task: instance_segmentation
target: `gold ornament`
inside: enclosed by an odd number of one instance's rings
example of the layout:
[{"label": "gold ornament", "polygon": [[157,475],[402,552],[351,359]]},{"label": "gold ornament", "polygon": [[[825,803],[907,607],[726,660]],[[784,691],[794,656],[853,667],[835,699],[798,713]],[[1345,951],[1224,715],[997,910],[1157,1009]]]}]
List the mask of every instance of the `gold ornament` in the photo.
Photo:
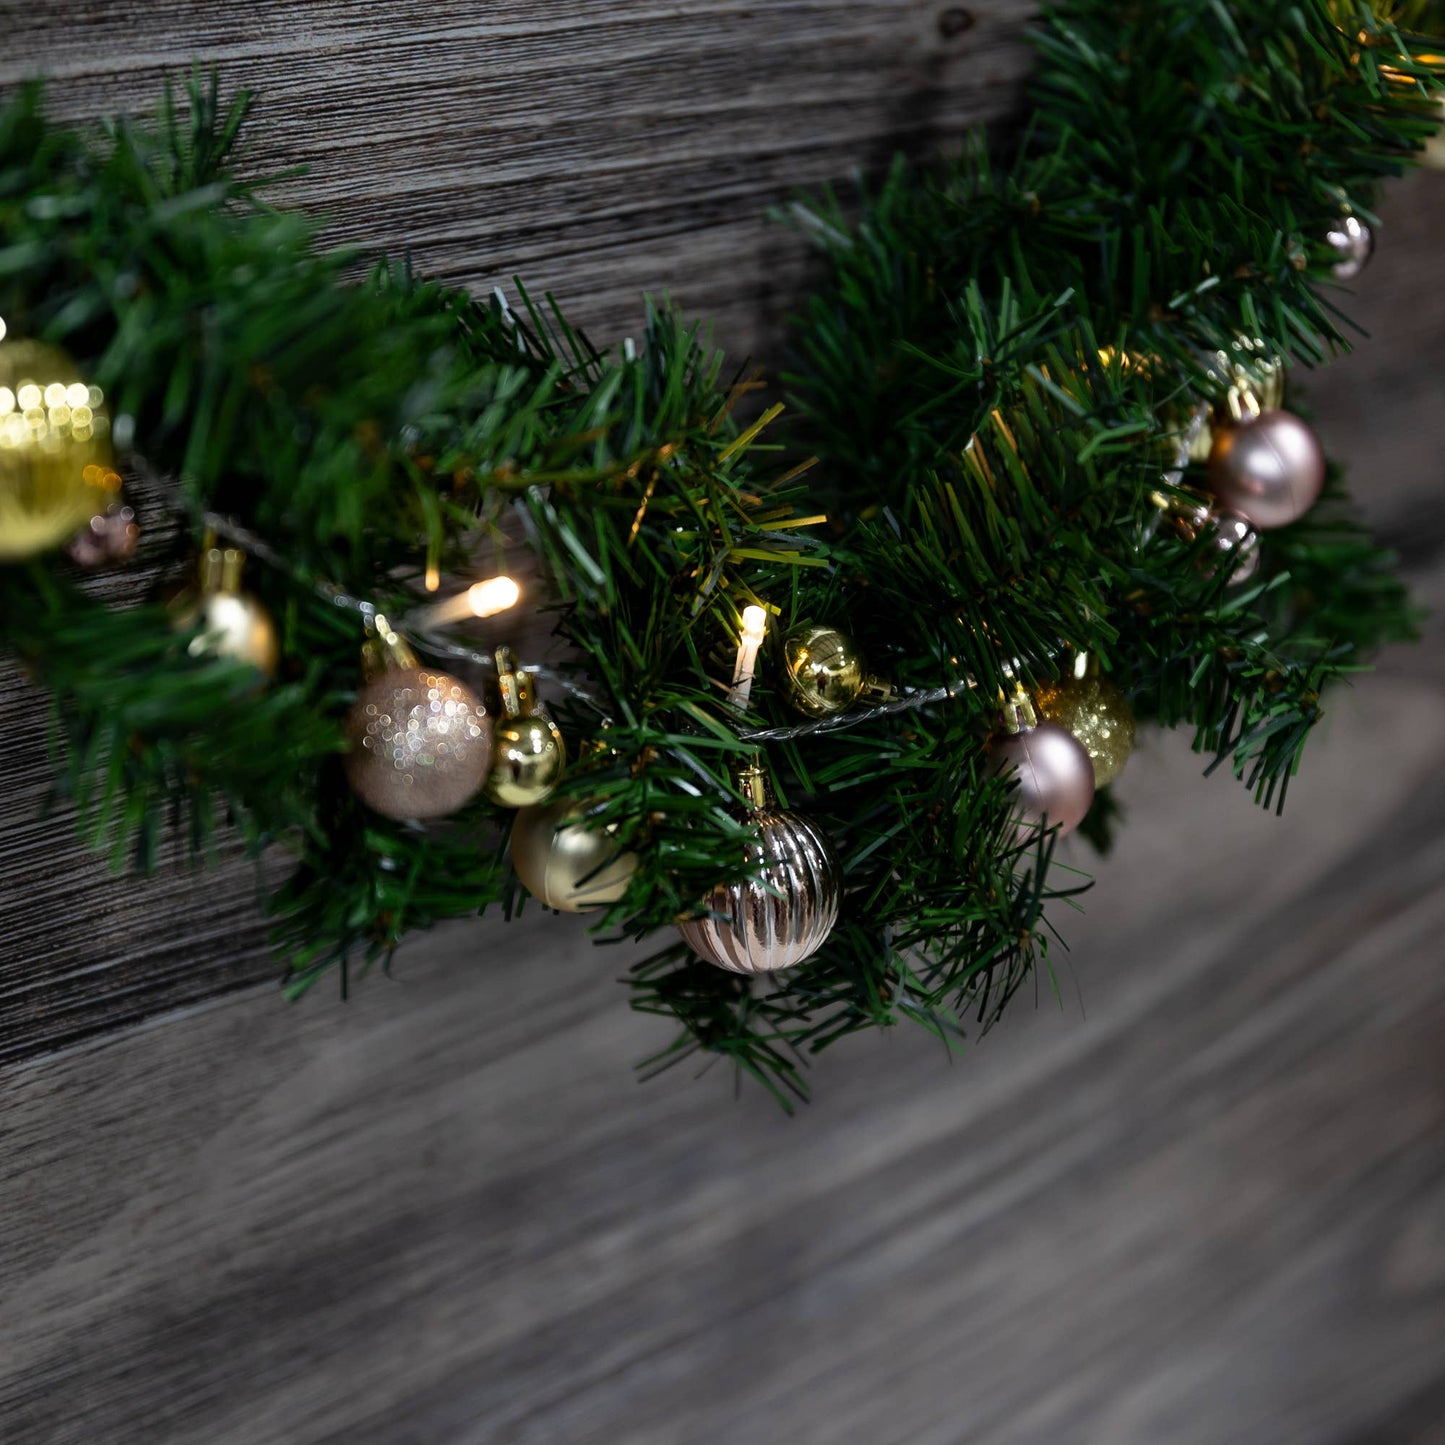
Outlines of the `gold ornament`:
[{"label": "gold ornament", "polygon": [[347,716],[346,731],[350,747],[344,758],[346,777],[356,795],[377,813],[397,820],[428,820],[460,810],[482,787],[488,775],[492,748],[490,718],[476,695],[452,675],[421,668],[407,644],[393,631],[383,615],[373,618],[378,637],[364,652],[370,677]]},{"label": "gold ornament", "polygon": [[495,729],[494,759],[486,790],[493,801],[507,808],[521,808],[542,803],[562,777],[566,758],[564,739],[555,723],[537,707],[532,678],[518,667],[515,655],[507,648],[498,648],[495,654],[500,695],[504,717]]},{"label": "gold ornament", "polygon": [[623,896],[639,861],[634,853],[622,850],[616,841],[614,829],[592,829],[583,822],[587,805],[574,799],[565,799],[521,809],[515,816],[511,837],[511,856],[514,869],[525,888],[546,907],[574,914],[610,905]]},{"label": "gold ornament", "polygon": [[268,678],[274,676],[279,662],[279,645],[275,628],[265,606],[254,596],[241,590],[241,578],[246,556],[240,549],[205,545],[201,556],[199,593],[183,593],[174,606],[174,626],[179,630],[199,629],[187,648],[191,655],[231,658],[251,665]]},{"label": "gold ornament", "polygon": [[796,709],[811,717],[829,716],[845,710],[857,701],[865,686],[865,669],[861,655],[850,639],[837,630],[823,626],[812,626],[800,630],[787,637],[784,647],[789,700]]},{"label": "gold ornament", "polygon": [[678,924],[682,939],[704,960],[726,970],[749,975],[790,969],[806,961],[823,945],[836,923],[840,905],[839,867],[825,834],[806,818],[777,808],[771,799],[765,773],[755,764],[740,770],[735,780],[748,805],[748,818],[755,830],[755,840],[750,846],[754,861],[763,865],[759,878],[714,887],[704,901],[708,915]]},{"label": "gold ornament", "polygon": [[27,558],[65,542],[98,513],[103,513],[121,481],[112,464],[109,425],[100,389],[79,380],[74,363],[57,348],[30,341],[4,340],[4,324],[0,321],[0,562]]},{"label": "gold ornament", "polygon": [[1101,787],[1113,781],[1124,770],[1134,745],[1136,726],[1132,710],[1120,689],[1094,667],[1088,667],[1083,676],[1072,676],[1039,690],[1035,699],[1038,714],[1045,720],[1063,728],[1082,744],[1093,765],[1095,785]]}]

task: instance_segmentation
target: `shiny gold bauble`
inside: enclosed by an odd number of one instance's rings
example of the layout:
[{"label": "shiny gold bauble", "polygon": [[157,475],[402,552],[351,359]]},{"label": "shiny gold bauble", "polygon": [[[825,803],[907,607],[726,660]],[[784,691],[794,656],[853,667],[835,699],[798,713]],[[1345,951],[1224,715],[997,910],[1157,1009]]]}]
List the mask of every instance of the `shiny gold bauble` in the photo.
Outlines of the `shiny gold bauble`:
[{"label": "shiny gold bauble", "polygon": [[187,650],[194,656],[224,657],[249,664],[267,677],[274,677],[279,661],[279,644],[275,628],[268,611],[260,601],[248,593],[216,593],[188,599],[176,612],[176,624],[179,630],[199,629]]},{"label": "shiny gold bauble", "polygon": [[565,766],[565,746],[561,733],[549,716],[535,714],[502,720],[495,728],[494,760],[487,784],[488,796],[501,806],[512,808],[530,807],[543,802],[560,780]]},{"label": "shiny gold bauble", "polygon": [[237,548],[203,548],[199,568],[199,590],[188,589],[172,602],[173,624],[180,631],[197,630],[187,649],[195,657],[224,657],[251,665],[268,678],[275,675],[279,662],[280,651],[277,634],[268,610],[255,596],[241,590],[241,578],[246,556]]},{"label": "shiny gold bauble", "polygon": [[94,516],[104,511],[121,482],[112,465],[109,426],[100,390],[80,380],[74,363],[59,349],[29,341],[0,339],[0,563],[30,557],[67,541]]},{"label": "shiny gold bauble", "polygon": [[571,798],[523,809],[516,814],[511,837],[511,857],[515,871],[526,890],[546,906],[564,912],[579,913],[610,905],[622,897],[638,864],[636,854],[621,850],[611,830],[593,830],[583,823],[584,805]]},{"label": "shiny gold bauble", "polygon": [[364,685],[346,720],[346,731],[350,747],[344,760],[348,782],[363,802],[382,815],[399,820],[431,820],[457,811],[480,790],[488,775],[492,746],[491,720],[472,690],[450,675],[412,667],[394,667]]},{"label": "shiny gold bauble", "polygon": [[866,683],[865,665],[856,647],[845,634],[824,626],[811,626],[793,633],[785,642],[785,663],[789,701],[801,712],[811,717],[826,717],[843,711],[857,701]]},{"label": "shiny gold bauble", "polygon": [[1098,673],[1090,673],[1081,678],[1071,677],[1040,691],[1035,698],[1036,709],[1041,717],[1062,727],[1076,738],[1088,754],[1093,765],[1096,786],[1101,787],[1114,780],[1124,769],[1134,746],[1136,726],[1132,711],[1122,692],[1109,678]]},{"label": "shiny gold bauble", "polygon": [[739,787],[750,800],[748,820],[755,833],[749,849],[753,862],[759,866],[759,877],[714,887],[704,901],[707,915],[679,923],[679,932],[689,947],[705,961],[732,972],[750,975],[782,971],[802,964],[824,944],[838,919],[841,893],[838,865],[829,840],[812,821],[774,806],[762,770],[750,767],[739,776]]}]

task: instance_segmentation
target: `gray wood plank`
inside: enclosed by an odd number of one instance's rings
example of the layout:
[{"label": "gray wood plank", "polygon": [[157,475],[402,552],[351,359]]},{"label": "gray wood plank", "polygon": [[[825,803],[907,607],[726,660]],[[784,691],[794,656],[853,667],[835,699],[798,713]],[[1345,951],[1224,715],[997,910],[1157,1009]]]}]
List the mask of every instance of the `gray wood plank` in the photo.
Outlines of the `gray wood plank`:
[{"label": "gray wood plank", "polygon": [[572,924],[449,930],[404,952],[399,983],[374,982],[349,1007],[320,997],[297,1009],[254,991],[0,1075],[0,1199],[8,1227],[0,1290],[0,1418],[16,1440],[725,1442],[748,1438],[886,1442],[1001,1441],[1351,1441],[1439,1388],[1444,1307],[1442,1099],[1445,691],[1402,659],[1343,699],[1287,817],[1271,820],[1199,770],[1177,739],[1150,741],[1126,775],[1135,818],[1075,934],[1072,965],[1088,1004],[1028,1008],[952,1066],[917,1032],[839,1049],[819,1065],[820,1102],[796,1122],[719,1074],[632,1085],[627,1063],[661,1041],[657,1022],[629,1016],[614,983],[621,956],[588,949]]}]

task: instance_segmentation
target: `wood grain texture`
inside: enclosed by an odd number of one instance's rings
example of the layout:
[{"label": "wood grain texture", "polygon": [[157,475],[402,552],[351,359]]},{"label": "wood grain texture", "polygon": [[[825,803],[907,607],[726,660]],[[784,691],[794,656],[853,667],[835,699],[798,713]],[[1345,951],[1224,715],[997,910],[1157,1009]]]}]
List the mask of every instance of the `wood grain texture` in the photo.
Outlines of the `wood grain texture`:
[{"label": "wood grain texture", "polygon": [[[1014,107],[1028,60],[1020,32],[1034,7],[1023,0],[992,0],[969,7],[970,25],[941,24],[942,8],[909,0],[768,0],[769,4],[595,0],[358,4],[333,0],[236,5],[220,0],[34,5],[1,0],[0,87],[42,72],[56,113],[77,120],[154,104],[165,76],[182,77],[194,59],[218,63],[228,92],[247,86],[260,96],[245,162],[257,176],[306,165],[308,174],[276,195],[330,216],[335,241],[411,254],[419,270],[485,290],[521,274],[538,294],[550,287],[600,343],[638,330],[644,290],[716,319],[717,337],[736,358],[777,356],[780,322],[799,294],[806,266],[802,241],[767,217],[794,189],[881,167],[895,150],[927,147]],[[254,875],[237,859],[208,877],[116,878],[75,842],[69,811],[39,816],[51,779],[33,747],[0,753],[0,1063],[276,973],[254,903]],[[37,733],[39,700],[13,672],[0,668],[0,732]]]},{"label": "wood grain texture", "polygon": [[[629,1015],[616,980],[627,956],[589,948],[575,920],[451,928],[407,946],[395,982],[371,979],[348,1006],[323,994],[290,1008],[268,986],[243,990],[0,1071],[0,1433],[5,1445],[146,1441],[148,1445],[594,1445],[856,1445],[1445,1445],[1445,624],[1445,370],[1445,292],[1432,284],[1445,205],[1445,176],[1423,175],[1396,189],[1356,311],[1376,339],[1314,383],[1322,428],[1434,612],[1424,647],[1400,650],[1335,701],[1280,820],[1259,813],[1227,779],[1204,780],[1180,738],[1146,737],[1122,784],[1131,822],[1099,877],[1060,961],[1063,1004],[1019,1002],[1001,1030],[951,1063],[915,1029],[840,1047],[814,1071],[819,1101],[794,1121],[720,1072],[635,1085],[628,1066],[667,1039],[658,1022]],[[0,877],[49,891],[48,956],[71,960],[72,1007],[80,1008],[89,967],[119,999],[151,978],[181,989],[182,945],[209,927],[185,879],[109,895],[93,875],[61,874],[49,833],[16,834],[40,785],[0,780]],[[358,41],[382,23],[340,5],[227,11],[189,4],[150,8],[168,39],[97,58],[34,21],[71,76],[79,112],[102,96],[106,65],[141,72],[206,37],[284,75],[292,62],[401,114]],[[715,10],[752,34],[836,14],[877,19],[930,11],[882,4]],[[702,6],[556,5],[545,13],[607,29],[627,13],[710,33]],[[220,895],[212,988],[244,976],[241,902]],[[461,9],[404,12],[429,43]],[[33,979],[5,953],[3,1008]],[[125,34],[152,25],[105,4],[94,11]],[[0,949],[12,948],[13,893],[0,893]],[[744,291],[727,302],[740,336],[755,303]],[[436,125],[435,97],[413,98],[416,125]],[[492,5],[524,30],[528,6]]]}]

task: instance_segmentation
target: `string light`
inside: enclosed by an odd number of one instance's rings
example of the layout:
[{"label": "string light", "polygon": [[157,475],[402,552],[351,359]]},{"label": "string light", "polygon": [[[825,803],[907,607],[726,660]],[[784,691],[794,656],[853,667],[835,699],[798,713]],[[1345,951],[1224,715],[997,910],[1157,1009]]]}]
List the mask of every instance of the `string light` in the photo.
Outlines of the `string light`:
[{"label": "string light", "polygon": [[757,605],[750,605],[744,608],[742,615],[742,629],[732,683],[728,698],[729,704],[740,713],[747,710],[753,681],[757,654],[765,635],[767,616],[765,609]]},{"label": "string light", "polygon": [[520,599],[521,589],[510,576],[500,575],[474,584],[463,592],[412,612],[405,620],[404,625],[426,631],[464,621],[491,617],[514,607]]}]

